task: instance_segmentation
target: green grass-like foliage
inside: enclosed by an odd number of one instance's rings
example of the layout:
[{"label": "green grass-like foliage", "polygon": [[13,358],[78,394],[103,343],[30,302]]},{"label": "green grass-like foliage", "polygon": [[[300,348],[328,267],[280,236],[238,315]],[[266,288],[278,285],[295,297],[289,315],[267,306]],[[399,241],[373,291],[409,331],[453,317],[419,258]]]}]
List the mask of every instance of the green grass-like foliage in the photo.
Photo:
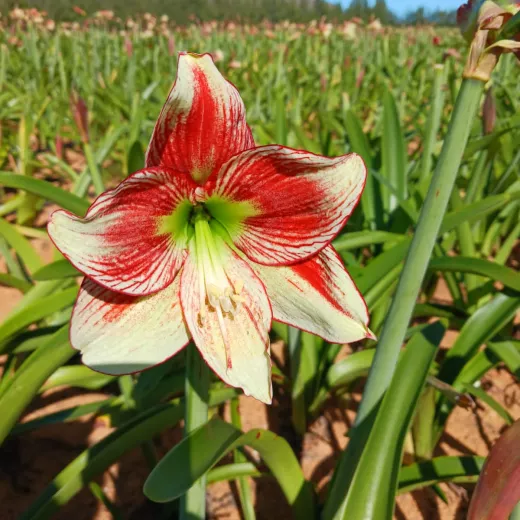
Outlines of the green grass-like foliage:
[{"label": "green grass-like foliage", "polygon": [[[116,430],[65,466],[22,517],[28,520],[49,518],[85,486],[118,517],[120,512],[93,480],[129,450],[140,446],[152,470],[143,492],[158,502],[176,500],[207,472],[207,482],[236,479],[244,518],[256,518],[247,477],[274,476],[298,518],[363,518],[391,519],[396,494],[412,490],[446,481],[475,483],[484,461],[475,457],[433,457],[454,406],[468,396],[489,406],[509,425],[515,417],[480,387],[480,381],[492,368],[504,365],[517,380],[520,374],[520,343],[514,336],[513,321],[520,305],[520,277],[514,251],[518,247],[520,202],[520,128],[518,66],[511,55],[502,58],[487,89],[495,113],[482,115],[480,86],[461,86],[463,62],[466,49],[456,30],[430,27],[370,29],[359,27],[354,38],[342,26],[279,24],[236,25],[206,24],[181,26],[158,22],[147,30],[143,18],[132,28],[116,21],[51,27],[32,19],[13,21],[3,16],[0,23],[0,254],[3,260],[0,284],[21,297],[0,324],[0,353],[5,354],[0,386],[0,440],[23,436],[48,424],[66,424],[90,413],[107,416]],[[46,239],[45,217],[51,204],[83,216],[94,196],[140,167],[155,121],[176,74],[176,50],[213,53],[223,74],[238,87],[246,105],[248,121],[258,145],[278,143],[333,157],[354,151],[364,156],[370,175],[359,206],[334,244],[368,303],[373,331],[384,338],[391,361],[378,369],[383,375],[367,391],[375,406],[361,407],[371,428],[358,428],[347,456],[348,469],[333,480],[329,500],[321,504],[300,469],[294,447],[266,429],[243,434],[236,392],[213,380],[209,390],[210,414],[224,402],[231,402],[231,423],[218,418],[194,430],[157,465],[153,448],[154,438],[184,418],[184,354],[137,376],[104,377],[80,365],[68,342],[67,330],[79,274],[55,250],[45,263],[36,245]],[[377,356],[376,342],[368,340],[346,359],[336,360],[341,347],[275,323],[273,336],[285,340],[287,364],[273,367],[275,390],[290,401],[293,430],[302,436],[333,395],[341,407],[368,374]],[[100,403],[80,405],[21,423],[24,410],[39,393],[64,384],[89,392],[103,389],[112,394]],[[433,173],[439,164],[451,172],[455,189],[445,188],[448,207],[428,223]],[[398,289],[410,305],[393,340],[386,322],[400,280],[413,278],[419,294]],[[407,257],[418,225],[432,234],[433,250],[420,248],[420,266]],[[87,112],[88,140],[75,122],[69,100],[83,98]],[[447,329],[461,333],[445,356],[436,355]],[[266,467],[249,458],[242,446],[257,448]],[[403,467],[401,456],[405,439],[415,463]],[[448,292],[442,301],[435,291],[442,279]],[[177,508],[175,503],[164,505],[164,519]],[[211,469],[229,451],[234,459]],[[452,119],[456,98],[458,102],[459,120]]]}]

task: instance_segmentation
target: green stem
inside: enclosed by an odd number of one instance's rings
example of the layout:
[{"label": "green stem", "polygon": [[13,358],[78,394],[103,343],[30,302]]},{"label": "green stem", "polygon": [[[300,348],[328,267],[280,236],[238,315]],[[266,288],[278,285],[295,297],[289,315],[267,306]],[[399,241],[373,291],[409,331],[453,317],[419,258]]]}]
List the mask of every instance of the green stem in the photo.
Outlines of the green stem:
[{"label": "green stem", "polygon": [[[241,476],[236,479],[242,511],[243,520],[255,520],[256,517],[254,509],[252,496],[248,481],[246,476]],[[239,406],[239,399],[238,396],[230,401],[231,413],[231,423],[236,427],[241,430],[242,428]],[[247,457],[238,449],[235,449],[233,456],[235,464],[244,464],[248,463]]]},{"label": "green stem", "polygon": [[84,143],[84,151],[88,167],[95,190],[97,195],[104,193],[105,189],[101,174],[97,164],[91,147],[89,143]]},{"label": "green stem", "polygon": [[484,84],[477,80],[465,79],[458,94],[448,131],[427,195],[418,220],[417,228],[410,246],[402,273],[385,323],[378,344],[349,443],[338,465],[324,513],[324,518],[334,518],[340,510],[369,434],[376,417],[377,411],[394,373],[398,357],[428,265],[457,174],[468,138],[473,120],[478,108]]},{"label": "green stem", "polygon": [[[186,359],[185,402],[185,426],[184,430],[185,436],[200,426],[206,423],[208,418],[208,402],[210,375],[209,369],[207,365],[201,357],[195,345],[191,344],[187,348]],[[204,475],[195,483],[181,499],[180,514],[180,520],[201,520],[205,519],[205,506],[206,476]]]}]

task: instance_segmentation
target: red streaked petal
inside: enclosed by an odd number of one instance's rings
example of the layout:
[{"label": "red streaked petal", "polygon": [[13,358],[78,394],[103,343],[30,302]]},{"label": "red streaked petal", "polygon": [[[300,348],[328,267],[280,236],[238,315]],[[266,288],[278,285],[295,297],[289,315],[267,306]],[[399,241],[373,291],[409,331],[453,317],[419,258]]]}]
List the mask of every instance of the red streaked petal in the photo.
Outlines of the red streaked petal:
[{"label": "red streaked petal", "polygon": [[123,181],[118,187],[103,194],[93,203],[84,219],[62,210],[52,213],[48,226],[48,232],[55,245],[74,266],[97,283],[112,290],[132,295],[150,294],[164,288],[172,282],[185,257],[185,245],[182,240],[174,241],[171,233],[159,232],[161,217],[170,215],[183,201],[187,201],[191,191],[195,185],[188,176],[163,169],[149,168],[138,172]]},{"label": "red streaked petal", "polygon": [[263,285],[250,267],[232,251],[226,247],[225,272],[229,285],[233,292],[239,292],[242,302],[237,303],[234,316],[227,312],[221,314],[223,320],[219,320],[218,310],[206,305],[203,319],[201,319],[200,274],[197,267],[197,260],[191,252],[187,258],[181,274],[181,303],[185,319],[193,339],[205,361],[220,378],[229,385],[242,388],[246,394],[266,403],[270,403],[272,399],[271,369],[269,336],[272,314],[269,302]]},{"label": "red streaked petal", "polygon": [[253,268],[265,285],[272,306],[274,319],[315,334],[330,342],[339,343],[349,343],[369,337],[375,338],[368,329],[368,314],[366,304],[332,246],[328,246],[317,255],[299,264],[277,267],[251,264]]},{"label": "red streaked petal", "polygon": [[184,347],[189,342],[189,333],[183,320],[179,297],[179,276],[167,288],[154,295],[137,297],[114,292],[100,286],[87,278],[84,279],[71,319],[70,337],[72,346],[81,352],[83,363],[95,370],[104,373],[118,375],[140,371],[166,361]]},{"label": "red streaked petal", "polygon": [[346,222],[359,200],[365,184],[366,168],[360,156],[351,154],[335,158],[328,158],[279,146],[265,146],[243,152],[230,160],[217,175],[215,186],[207,192],[211,195],[220,196],[232,202],[246,202],[257,211],[255,215],[246,217],[232,237],[235,243],[251,260],[266,265],[287,265],[301,261],[315,254],[329,244]]},{"label": "red streaked petal", "polygon": [[158,119],[147,151],[146,166],[164,166],[190,174],[198,183],[202,183],[233,155],[254,146],[252,134],[246,122],[244,105],[237,89],[221,75],[209,54],[199,55],[189,53],[181,53],[178,62],[177,78]]}]

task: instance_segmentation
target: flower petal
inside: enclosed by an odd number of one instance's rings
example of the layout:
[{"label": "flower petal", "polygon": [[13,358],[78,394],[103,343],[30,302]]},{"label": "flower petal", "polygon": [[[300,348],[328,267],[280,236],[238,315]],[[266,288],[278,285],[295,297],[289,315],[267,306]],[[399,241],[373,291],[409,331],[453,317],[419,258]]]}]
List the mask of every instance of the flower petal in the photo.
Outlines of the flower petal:
[{"label": "flower petal", "polygon": [[185,236],[175,236],[174,229],[161,229],[162,219],[178,212],[186,212],[191,206],[188,200],[189,192],[195,185],[187,176],[162,169],[151,168],[137,172],[125,180],[116,188],[101,195],[90,208],[85,218],[80,218],[63,210],[53,212],[48,225],[48,232],[55,245],[75,267],[99,284],[112,290],[132,295],[143,295],[156,292],[170,284],[181,266],[185,255]]},{"label": "flower petal", "polygon": [[179,276],[167,288],[154,295],[137,297],[114,292],[102,287],[85,277],[72,314],[70,336],[72,346],[82,352],[82,362],[94,370],[104,373],[117,375],[131,373],[149,368],[165,361],[182,349],[190,339],[188,330],[183,320],[179,297]]},{"label": "flower petal", "polygon": [[157,122],[147,151],[146,166],[157,166],[161,165],[190,174],[201,185],[205,180],[233,155],[254,146],[252,134],[246,122],[244,105],[237,89],[221,75],[209,54],[199,55],[188,53],[181,53],[179,57],[177,77]]},{"label": "flower petal", "polygon": [[255,210],[255,214],[245,217],[239,227],[235,225],[230,232],[235,243],[251,260],[266,265],[285,265],[301,261],[315,254],[329,244],[343,226],[359,201],[366,180],[366,168],[360,156],[355,153],[335,158],[328,158],[279,146],[266,146],[243,152],[230,160],[218,174],[214,188],[208,192],[209,197],[219,198],[233,202],[247,203]]},{"label": "flower petal", "polygon": [[335,250],[329,246],[307,261],[291,266],[274,267],[252,264],[253,268],[265,285],[273,310],[273,318],[319,336],[330,342],[339,343],[349,343],[369,337],[375,338],[367,328],[368,316],[366,304],[346,270]]},{"label": "flower petal", "polygon": [[[225,272],[232,293],[239,292],[242,302],[237,303],[234,315],[206,305],[206,309],[201,309],[200,284],[200,272],[197,266],[197,260],[191,252],[187,258],[181,274],[181,302],[186,322],[194,341],[206,362],[224,382],[235,387],[241,387],[246,394],[266,403],[270,403],[272,399],[270,348],[268,331],[271,324],[272,313],[265,289],[250,267],[233,252],[226,247]],[[201,319],[201,310],[205,314]]]}]

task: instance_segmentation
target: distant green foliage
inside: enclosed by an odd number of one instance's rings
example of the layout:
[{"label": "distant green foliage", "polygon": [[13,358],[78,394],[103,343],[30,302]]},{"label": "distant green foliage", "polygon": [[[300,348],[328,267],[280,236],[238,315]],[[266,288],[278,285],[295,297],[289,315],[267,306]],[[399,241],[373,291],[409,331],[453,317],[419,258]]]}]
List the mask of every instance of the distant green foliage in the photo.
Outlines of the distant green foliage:
[{"label": "distant green foliage", "polygon": [[[298,22],[306,22],[323,17],[333,21],[341,21],[354,17],[358,17],[366,21],[373,17],[379,18],[383,24],[391,24],[400,22],[397,16],[391,12],[384,0],[377,0],[374,6],[369,6],[368,0],[353,0],[346,9],[325,0],[148,0],[144,2],[140,0],[0,0],[0,12],[5,13],[16,7],[28,8],[32,7],[46,11],[50,17],[56,20],[75,20],[80,16],[72,10],[74,6],[78,6],[88,14],[101,10],[113,10],[117,16],[124,18],[147,12],[157,15],[167,15],[178,24],[185,24],[194,19],[201,20],[239,20],[257,22],[267,19],[273,22],[287,20]],[[453,12],[438,12],[426,13],[421,9],[407,15],[406,23],[419,23],[432,22],[444,25],[453,25],[455,18]]]}]

